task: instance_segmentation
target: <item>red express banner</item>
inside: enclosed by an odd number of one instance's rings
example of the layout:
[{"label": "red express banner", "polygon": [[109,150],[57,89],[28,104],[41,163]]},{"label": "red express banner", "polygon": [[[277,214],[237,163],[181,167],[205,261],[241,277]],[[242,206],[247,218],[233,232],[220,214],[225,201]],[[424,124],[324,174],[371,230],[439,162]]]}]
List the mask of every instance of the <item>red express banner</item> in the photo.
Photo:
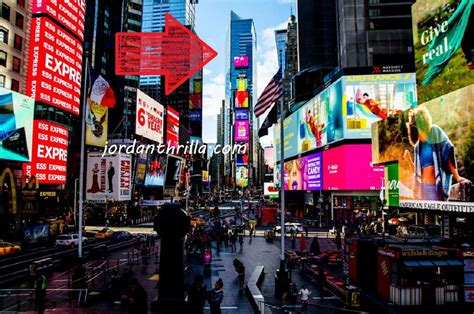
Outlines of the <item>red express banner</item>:
[{"label": "red express banner", "polygon": [[66,183],[67,165],[68,137],[68,131],[65,127],[42,120],[35,120],[33,124],[33,139],[32,162],[23,164],[24,174],[30,177],[34,175],[40,184],[62,184]]},{"label": "red express banner", "polygon": [[47,14],[50,16],[61,25],[75,34],[83,41],[84,39],[84,25],[86,5],[85,0],[32,0],[32,14]]},{"label": "red express banner", "polygon": [[48,17],[38,17],[32,19],[32,28],[30,42],[30,58],[31,62],[28,74],[27,90],[27,94],[36,100],[64,110],[79,116],[80,93],[82,62],[82,43],[65,31]]}]

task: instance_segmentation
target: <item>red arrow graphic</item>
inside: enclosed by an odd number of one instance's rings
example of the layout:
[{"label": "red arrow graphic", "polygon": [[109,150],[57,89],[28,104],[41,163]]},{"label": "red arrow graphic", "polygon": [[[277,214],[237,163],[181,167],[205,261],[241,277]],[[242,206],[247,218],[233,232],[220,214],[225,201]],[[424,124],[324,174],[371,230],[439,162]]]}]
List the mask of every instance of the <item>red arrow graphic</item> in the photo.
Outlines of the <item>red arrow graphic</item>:
[{"label": "red arrow graphic", "polygon": [[161,33],[116,33],[116,75],[163,75],[166,77],[165,82],[165,95],[169,95],[177,88],[208,63],[217,56],[217,52],[174,18],[171,14],[167,13],[165,17],[165,32]]}]

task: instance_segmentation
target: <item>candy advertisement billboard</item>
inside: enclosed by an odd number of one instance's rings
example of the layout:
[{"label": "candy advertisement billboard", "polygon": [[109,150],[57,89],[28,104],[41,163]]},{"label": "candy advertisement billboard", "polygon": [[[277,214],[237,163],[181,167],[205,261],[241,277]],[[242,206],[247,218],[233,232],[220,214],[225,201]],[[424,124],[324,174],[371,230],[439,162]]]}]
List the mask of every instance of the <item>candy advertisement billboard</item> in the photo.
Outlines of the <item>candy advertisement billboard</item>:
[{"label": "candy advertisement billboard", "polygon": [[373,140],[374,144],[373,157],[375,162],[382,163],[398,161],[400,207],[463,212],[474,212],[474,202],[472,190],[472,183],[474,179],[473,157],[472,152],[474,140],[473,118],[474,106],[474,84],[429,101],[415,108],[402,113],[395,117],[383,120],[373,126]]},{"label": "candy advertisement billboard", "polygon": [[235,127],[234,125],[235,131],[235,141],[239,142],[240,141],[244,141],[244,142],[249,140],[249,121],[243,120],[237,120],[239,121],[235,121]]},{"label": "candy advertisement billboard", "polygon": [[295,159],[289,162],[285,162],[285,190],[322,190],[322,176],[321,172],[322,162],[322,155],[321,152]]},{"label": "candy advertisement billboard", "polygon": [[136,118],[136,122],[135,133],[158,143],[164,143],[164,108],[161,104],[138,89],[137,88]]},{"label": "candy advertisement billboard", "polygon": [[61,109],[79,116],[79,108],[81,88],[82,54],[83,54],[82,43],[59,26],[48,17],[44,16],[42,17],[36,17],[32,19],[32,28],[30,40],[30,64],[28,72],[27,85],[27,94],[36,100]]},{"label": "candy advertisement billboard", "polygon": [[35,104],[33,99],[24,95],[0,87],[0,159],[20,161],[30,161],[31,159],[33,146],[32,141],[33,124],[34,108]]},{"label": "candy advertisement billboard", "polygon": [[343,102],[344,138],[371,138],[371,124],[387,117],[416,106],[416,85],[414,73],[396,73],[394,74],[378,74],[346,76],[342,77],[344,89]]},{"label": "candy advertisement billboard", "polygon": [[31,162],[23,164],[23,168],[24,174],[30,177],[34,175],[40,184],[66,184],[67,164],[68,142],[68,130],[66,127],[43,120],[35,120],[33,124],[33,145]]},{"label": "candy advertisement billboard", "polygon": [[412,6],[413,39],[415,51],[415,61],[417,81],[418,100],[420,104],[474,83],[474,61],[473,56],[474,20],[473,16],[474,10],[472,0],[417,0]]},{"label": "candy advertisement billboard", "polygon": [[384,166],[376,166],[372,165],[371,144],[346,144],[324,151],[323,154],[323,190],[380,190],[384,181]]}]

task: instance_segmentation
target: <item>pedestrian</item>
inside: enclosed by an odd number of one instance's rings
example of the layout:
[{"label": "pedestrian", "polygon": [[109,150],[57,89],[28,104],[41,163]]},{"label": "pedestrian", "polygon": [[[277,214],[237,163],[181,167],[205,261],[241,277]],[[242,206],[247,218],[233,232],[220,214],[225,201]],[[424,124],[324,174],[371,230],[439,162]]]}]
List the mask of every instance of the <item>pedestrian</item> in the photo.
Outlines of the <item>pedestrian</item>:
[{"label": "pedestrian", "polygon": [[340,251],[342,246],[341,234],[338,229],[336,234],[335,243],[336,241],[337,250]]},{"label": "pedestrian", "polygon": [[304,234],[302,232],[300,240],[300,251],[303,252],[306,250],[306,242]]},{"label": "pedestrian", "polygon": [[194,283],[191,287],[188,292],[188,302],[190,313],[194,313],[199,314],[203,313],[207,294],[207,288],[204,284],[204,279],[202,275],[197,275],[195,278]]},{"label": "pedestrian", "polygon": [[230,234],[230,238],[231,252],[235,252],[236,250],[236,245],[237,239],[235,231],[231,231]]},{"label": "pedestrian", "polygon": [[292,280],[292,272],[294,268],[294,263],[292,259],[290,257],[287,262],[287,267],[289,275],[289,279]]},{"label": "pedestrian", "polygon": [[301,302],[303,305],[303,311],[306,311],[307,309],[307,305],[309,301],[309,296],[311,293],[312,292],[308,289],[306,284],[304,284],[298,294],[300,297]]},{"label": "pedestrian", "polygon": [[292,248],[294,251],[296,244],[296,235],[294,234],[291,235],[291,240]]},{"label": "pedestrian", "polygon": [[306,238],[307,238],[309,233],[309,229],[308,225],[305,225],[304,228]]},{"label": "pedestrian", "polygon": [[240,263],[240,264],[237,269],[239,282],[239,289],[242,290],[244,289],[245,275],[245,267],[243,263]]},{"label": "pedestrian", "polygon": [[243,234],[241,233],[239,233],[239,240],[240,248],[241,252],[243,249],[243,245],[244,241],[243,238]]},{"label": "pedestrian", "polygon": [[322,301],[324,298],[324,288],[326,284],[326,276],[323,270],[321,269],[320,268],[317,278],[317,280],[320,291],[320,300]]},{"label": "pedestrian", "polygon": [[221,314],[221,304],[223,300],[224,294],[223,289],[222,291],[223,285],[223,283],[221,278],[219,278],[216,282],[214,286],[214,289],[209,292],[209,299],[208,301],[210,306],[210,310],[211,314]]},{"label": "pedestrian", "polygon": [[131,314],[140,314],[147,313],[147,293],[144,289],[142,285],[141,286],[136,278],[131,278],[128,293],[124,295],[123,299],[128,306],[128,312]]},{"label": "pedestrian", "polygon": [[289,293],[288,297],[288,301],[292,304],[296,304],[298,295],[298,292],[297,287],[295,283],[294,283],[292,284],[291,284]]},{"label": "pedestrian", "polygon": [[43,275],[37,274],[37,276],[34,283],[35,295],[36,309],[39,314],[40,314],[44,313],[45,301],[45,294],[47,286],[47,280],[45,276],[46,275]]}]

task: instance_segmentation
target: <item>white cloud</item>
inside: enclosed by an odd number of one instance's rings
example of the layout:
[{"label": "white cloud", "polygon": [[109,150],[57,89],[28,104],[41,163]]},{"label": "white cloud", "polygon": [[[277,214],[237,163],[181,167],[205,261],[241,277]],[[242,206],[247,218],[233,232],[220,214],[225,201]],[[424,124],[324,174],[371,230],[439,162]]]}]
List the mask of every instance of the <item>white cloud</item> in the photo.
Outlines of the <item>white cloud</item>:
[{"label": "white cloud", "polygon": [[203,141],[209,143],[215,143],[217,140],[217,115],[219,114],[221,105],[225,95],[225,78],[224,74],[219,74],[215,76],[209,76],[213,71],[207,70],[209,75],[206,75],[206,69],[204,69],[203,96]]},{"label": "white cloud", "polygon": [[295,4],[295,0],[278,0],[279,3],[286,4]]}]

